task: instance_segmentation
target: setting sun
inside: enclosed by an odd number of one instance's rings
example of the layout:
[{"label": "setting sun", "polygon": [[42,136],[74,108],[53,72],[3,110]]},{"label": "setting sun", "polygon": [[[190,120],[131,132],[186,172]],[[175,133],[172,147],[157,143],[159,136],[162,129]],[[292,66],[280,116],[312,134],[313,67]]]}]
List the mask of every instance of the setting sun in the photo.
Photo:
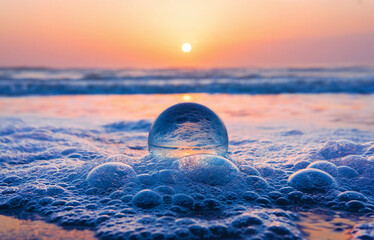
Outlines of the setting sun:
[{"label": "setting sun", "polygon": [[187,53],[191,51],[192,47],[190,43],[184,43],[181,48],[183,52]]}]

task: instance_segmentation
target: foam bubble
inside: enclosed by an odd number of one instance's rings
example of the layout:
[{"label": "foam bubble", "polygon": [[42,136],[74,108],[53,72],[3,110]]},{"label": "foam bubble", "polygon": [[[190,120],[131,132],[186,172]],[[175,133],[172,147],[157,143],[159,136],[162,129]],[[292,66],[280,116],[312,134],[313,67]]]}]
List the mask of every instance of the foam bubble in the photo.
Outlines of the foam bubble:
[{"label": "foam bubble", "polygon": [[330,141],[326,143],[320,151],[320,154],[326,159],[330,159],[342,157],[349,155],[360,154],[362,151],[362,146],[353,142],[345,140],[341,140],[343,141]]},{"label": "foam bubble", "polygon": [[89,172],[86,179],[89,185],[93,187],[97,187],[105,189],[113,187],[119,187],[123,185],[130,178],[135,177],[136,174],[132,167],[129,166],[129,165],[117,162],[109,162],[111,163],[106,163],[98,166]]},{"label": "foam bubble", "polygon": [[365,208],[366,206],[366,204],[361,201],[355,200],[351,200],[353,201],[350,201],[345,204],[345,208],[349,211],[356,212],[361,210]]},{"label": "foam bubble", "polygon": [[298,171],[291,175],[288,180],[288,184],[292,187],[298,190],[306,192],[309,191],[324,191],[328,190],[337,186],[335,179],[332,176],[325,172],[320,170],[314,169],[308,168],[310,169],[306,169]]},{"label": "foam bubble", "polygon": [[370,163],[367,159],[361,156],[357,155],[352,155],[342,158],[339,162],[342,164],[350,167],[354,169],[360,174],[362,174],[367,168]]},{"label": "foam bubble", "polygon": [[135,195],[133,199],[133,203],[138,207],[143,208],[152,208],[160,204],[161,202],[161,195],[151,190],[147,189],[146,189],[139,192]]},{"label": "foam bubble", "polygon": [[269,186],[266,180],[261,177],[257,176],[248,176],[246,179],[247,185],[253,189],[267,189]]},{"label": "foam bubble", "polygon": [[113,162],[118,162],[130,165],[134,163],[134,161],[131,157],[121,154],[117,154],[119,155],[114,155],[107,158],[104,162],[104,163]]},{"label": "foam bubble", "polygon": [[341,193],[340,193],[337,197],[339,201],[343,201],[348,202],[348,201],[357,200],[367,202],[368,200],[364,195],[358,192],[354,191],[346,191]]},{"label": "foam bubble", "polygon": [[173,202],[175,205],[184,206],[182,207],[192,208],[193,204],[194,204],[194,200],[191,196],[184,194],[177,194],[173,196]]},{"label": "foam bubble", "polygon": [[350,167],[346,166],[340,166],[337,168],[340,175],[345,178],[350,179],[354,178],[359,176],[358,172]]},{"label": "foam bubble", "polygon": [[194,181],[195,181],[212,185],[224,185],[231,181],[233,178],[239,174],[239,169],[230,161],[225,158],[219,156],[207,154],[201,154],[197,155],[194,155],[181,158],[173,162],[172,167],[178,169],[181,171],[187,176]]},{"label": "foam bubble", "polygon": [[311,162],[309,161],[307,161],[303,160],[305,161],[300,161],[295,163],[294,165],[294,169],[296,170],[300,170],[305,168],[309,166]]},{"label": "foam bubble", "polygon": [[258,170],[248,165],[243,165],[239,166],[239,168],[241,171],[242,172],[249,176],[261,176],[261,175]]},{"label": "foam bubble", "polygon": [[224,155],[227,153],[228,145],[228,137],[226,127],[220,118],[210,109],[202,105],[194,103],[181,103],[168,108],[163,112],[162,112],[152,125],[149,134],[148,139],[149,151],[153,154],[166,157],[179,157],[202,153],[207,153],[211,154]]},{"label": "foam bubble", "polygon": [[312,163],[306,168],[313,168],[321,170],[329,174],[334,177],[336,177],[338,173],[338,170],[335,164],[332,163],[327,161],[317,161]]},{"label": "foam bubble", "polygon": [[154,179],[162,183],[167,184],[175,184],[178,180],[178,172],[174,171],[176,170],[167,169],[163,169],[156,174]]},{"label": "foam bubble", "polygon": [[262,225],[263,223],[261,219],[255,216],[248,214],[244,214],[239,216],[238,216],[233,219],[232,224],[233,227],[238,228],[246,227],[256,225]]}]

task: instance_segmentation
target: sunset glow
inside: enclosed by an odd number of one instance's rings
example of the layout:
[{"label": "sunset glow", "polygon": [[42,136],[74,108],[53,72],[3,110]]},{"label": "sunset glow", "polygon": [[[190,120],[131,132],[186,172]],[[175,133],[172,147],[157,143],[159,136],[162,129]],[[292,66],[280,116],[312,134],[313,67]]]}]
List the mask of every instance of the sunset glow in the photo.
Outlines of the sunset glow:
[{"label": "sunset glow", "polygon": [[[224,67],[328,64],[370,64],[374,62],[374,24],[368,24],[373,21],[374,1],[334,0],[297,1],[293,0],[235,1],[222,0],[192,1],[164,1],[119,1],[115,0],[103,1],[70,0],[66,1],[30,0],[1,0],[0,5],[0,65],[12,66],[17,65],[35,66],[80,67]],[[179,50],[186,40],[194,47],[188,55]]]}]

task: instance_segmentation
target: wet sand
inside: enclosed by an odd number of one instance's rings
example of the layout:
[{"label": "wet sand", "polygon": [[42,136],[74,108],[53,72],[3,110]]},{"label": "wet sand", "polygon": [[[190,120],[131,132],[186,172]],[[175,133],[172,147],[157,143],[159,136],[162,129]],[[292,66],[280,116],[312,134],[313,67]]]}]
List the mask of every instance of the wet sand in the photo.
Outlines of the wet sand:
[{"label": "wet sand", "polygon": [[94,232],[87,230],[80,230],[72,229],[68,230],[58,226],[54,224],[47,223],[43,221],[39,220],[23,220],[17,219],[13,217],[8,216],[0,215],[0,239],[3,240],[45,240],[49,239],[58,240],[92,240],[96,239],[94,236]]}]

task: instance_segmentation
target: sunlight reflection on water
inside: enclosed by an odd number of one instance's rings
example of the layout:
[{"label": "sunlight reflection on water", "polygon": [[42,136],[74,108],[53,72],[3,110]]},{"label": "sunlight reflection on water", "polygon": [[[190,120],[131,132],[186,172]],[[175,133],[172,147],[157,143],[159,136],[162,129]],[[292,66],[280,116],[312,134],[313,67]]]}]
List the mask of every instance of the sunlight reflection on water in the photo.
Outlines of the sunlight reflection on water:
[{"label": "sunlight reflection on water", "polygon": [[0,239],[4,240],[41,239],[46,239],[63,240],[67,239],[82,240],[95,240],[94,233],[88,230],[75,230],[77,229],[68,230],[61,227],[38,220],[34,221],[30,220],[22,220],[11,217],[0,215]]},{"label": "sunlight reflection on water", "polygon": [[343,213],[335,212],[324,210],[318,210],[311,212],[300,212],[300,220],[298,224],[302,230],[307,236],[308,239],[329,240],[347,240],[352,239],[351,231],[356,224],[374,221],[372,217],[365,217],[357,215],[347,213]]}]

